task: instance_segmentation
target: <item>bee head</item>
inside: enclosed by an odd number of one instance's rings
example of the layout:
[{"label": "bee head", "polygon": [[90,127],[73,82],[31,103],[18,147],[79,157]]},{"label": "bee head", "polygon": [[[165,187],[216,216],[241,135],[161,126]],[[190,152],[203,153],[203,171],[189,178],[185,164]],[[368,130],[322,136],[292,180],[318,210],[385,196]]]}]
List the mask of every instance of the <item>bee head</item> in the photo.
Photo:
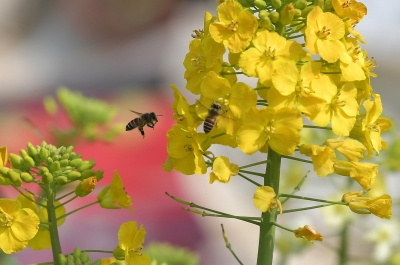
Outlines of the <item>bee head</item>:
[{"label": "bee head", "polygon": [[222,109],[222,106],[218,103],[214,101],[211,105],[212,108],[220,110]]}]

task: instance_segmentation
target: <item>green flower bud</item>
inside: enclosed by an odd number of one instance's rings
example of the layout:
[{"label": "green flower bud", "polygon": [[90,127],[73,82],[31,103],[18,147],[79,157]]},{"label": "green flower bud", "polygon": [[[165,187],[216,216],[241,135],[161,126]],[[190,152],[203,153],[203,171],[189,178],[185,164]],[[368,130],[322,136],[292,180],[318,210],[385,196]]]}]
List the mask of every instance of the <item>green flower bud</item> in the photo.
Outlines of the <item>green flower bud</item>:
[{"label": "green flower bud", "polygon": [[281,1],[282,0],[271,0],[271,2],[272,6],[276,9],[280,8],[282,4]]},{"label": "green flower bud", "polygon": [[60,171],[61,169],[60,163],[57,161],[56,161],[52,163],[49,168],[50,172]]},{"label": "green flower bud", "polygon": [[115,259],[120,260],[125,260],[125,253],[123,249],[122,249],[118,246],[117,245],[113,251],[113,255]]},{"label": "green flower bud", "polygon": [[297,0],[294,4],[295,8],[303,10],[301,9],[303,9],[307,7],[307,0]]},{"label": "green flower bud", "polygon": [[28,152],[30,156],[35,157],[37,157],[38,153],[35,147],[29,142],[28,141],[27,146]]},{"label": "green flower bud", "polygon": [[94,176],[96,177],[97,181],[100,181],[103,177],[104,171],[103,170],[99,170],[95,172]]},{"label": "green flower bud", "polygon": [[13,185],[17,187],[21,186],[22,182],[20,175],[21,175],[21,171],[17,169],[10,169],[7,174],[8,178],[12,183]]},{"label": "green flower bud", "polygon": [[9,158],[12,168],[14,168],[19,169],[23,167],[24,163],[23,158],[15,154],[11,153],[9,154]]},{"label": "green flower bud", "polygon": [[67,259],[64,255],[60,253],[58,258],[59,260],[60,265],[66,265],[67,263]]},{"label": "green flower bud", "polygon": [[69,146],[68,148],[67,146],[65,153],[69,154],[73,151],[74,147],[73,146]]},{"label": "green flower bud", "polygon": [[0,186],[6,186],[11,185],[11,182],[8,178],[8,177],[3,176],[3,174],[0,174]]},{"label": "green flower bud", "polygon": [[75,260],[80,257],[81,253],[80,249],[77,247],[76,247],[73,252],[73,256]]},{"label": "green flower bud", "polygon": [[89,255],[88,257],[87,251],[86,253],[85,251],[81,253],[80,258],[81,262],[86,262],[90,260]]},{"label": "green flower bud", "polygon": [[294,8],[293,4],[288,4],[281,10],[280,15],[280,22],[282,25],[286,25],[291,23],[293,21],[294,13]]},{"label": "green flower bud", "polygon": [[101,265],[102,262],[101,259],[96,261],[92,264],[95,265]]},{"label": "green flower bud", "polygon": [[71,160],[69,164],[70,164],[70,166],[74,167],[78,167],[82,162],[82,159],[81,158],[78,158]]},{"label": "green flower bud", "polygon": [[86,169],[88,170],[85,170],[81,172],[81,176],[80,179],[83,180],[92,176],[94,176],[95,171],[91,169]]},{"label": "green flower bud", "polygon": [[55,178],[55,182],[60,185],[64,185],[64,184],[68,183],[68,178],[66,176],[62,175],[63,176],[58,176]]},{"label": "green flower bud", "polygon": [[258,17],[259,15],[259,18],[265,17],[268,17],[269,16],[269,12],[265,10],[261,10],[259,13]]},{"label": "green flower bud", "polygon": [[8,178],[8,172],[10,169],[6,167],[0,167],[0,176],[3,176],[4,178]]},{"label": "green flower bud", "polygon": [[33,176],[29,173],[26,172],[22,172],[20,176],[23,182],[28,183],[32,182],[34,180]]},{"label": "green flower bud", "polygon": [[264,17],[260,18],[259,22],[259,26],[263,28],[265,28],[269,30],[275,29],[274,28],[274,27],[272,23],[271,22],[270,18],[267,16],[268,17]]},{"label": "green flower bud", "polygon": [[271,22],[275,23],[279,21],[280,17],[279,13],[275,11],[271,12],[269,15],[269,19],[270,17]]},{"label": "green flower bud", "polygon": [[61,156],[57,154],[58,155],[54,155],[51,157],[53,161],[59,161],[61,157]]},{"label": "green flower bud", "polygon": [[303,12],[299,9],[294,9],[294,18],[296,18],[301,17],[302,13]]},{"label": "green flower bud", "polygon": [[265,1],[263,0],[255,0],[254,3],[255,6],[261,9],[265,9],[267,5]]},{"label": "green flower bud", "polygon": [[73,171],[67,174],[67,178],[72,181],[80,179],[81,173],[76,171]]},{"label": "green flower bud", "polygon": [[39,152],[39,156],[43,161],[47,161],[45,160],[49,157],[50,153],[48,150],[42,147]]},{"label": "green flower bud", "polygon": [[65,153],[66,149],[66,147],[62,146],[58,148],[58,150],[59,154],[63,155]]},{"label": "green flower bud", "polygon": [[25,156],[29,156],[26,150],[22,149],[19,151],[22,158],[27,157]]},{"label": "green flower bud", "polygon": [[52,164],[53,163],[53,159],[51,157],[47,157],[46,161],[48,164]]},{"label": "green flower bud", "polygon": [[[76,265],[76,264],[74,260],[70,261],[68,258],[67,265]],[[71,255],[71,257],[72,257],[72,256]]]},{"label": "green flower bud", "polygon": [[61,159],[69,159],[69,155],[70,154],[66,153],[62,155]]},{"label": "green flower bud", "polygon": [[89,159],[90,160],[83,161],[81,165],[76,169],[80,172],[81,172],[85,170],[90,169],[94,166],[95,166],[95,162],[93,160]]},{"label": "green flower bud", "polygon": [[60,166],[64,168],[65,167],[69,164],[69,160],[67,159],[63,159],[59,161],[60,165]]},{"label": "green flower bud", "polygon": [[24,156],[23,159],[27,166],[32,167],[36,166],[35,165],[35,163],[32,157],[28,156]]},{"label": "green flower bud", "polygon": [[302,10],[302,14],[300,15],[305,18],[306,18],[308,14],[315,6],[310,6],[306,7],[306,8]]},{"label": "green flower bud", "polygon": [[44,174],[49,172],[48,168],[46,167],[40,167],[39,170],[39,175],[42,175],[43,177]]},{"label": "green flower bud", "polygon": [[42,181],[47,184],[49,184],[53,182],[53,175],[49,172],[45,173],[42,176]]}]

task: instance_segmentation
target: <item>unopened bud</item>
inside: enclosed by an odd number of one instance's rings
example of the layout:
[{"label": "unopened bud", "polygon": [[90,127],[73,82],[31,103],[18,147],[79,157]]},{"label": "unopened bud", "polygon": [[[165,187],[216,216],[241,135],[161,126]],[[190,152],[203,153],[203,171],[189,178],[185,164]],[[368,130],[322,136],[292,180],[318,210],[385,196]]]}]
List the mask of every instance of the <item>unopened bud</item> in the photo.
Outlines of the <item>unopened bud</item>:
[{"label": "unopened bud", "polygon": [[42,181],[47,184],[49,184],[53,182],[53,175],[49,172],[45,173],[42,176]]},{"label": "unopened bud", "polygon": [[42,147],[39,152],[39,157],[44,161],[46,161],[50,154],[50,152],[46,149],[43,147]]},{"label": "unopened bud", "polygon": [[71,171],[73,172],[69,172],[67,175],[67,178],[72,181],[80,179],[81,173],[76,171]]},{"label": "unopened bud", "polygon": [[279,21],[280,16],[278,12],[274,11],[269,14],[269,19],[270,17],[271,22],[275,23]]},{"label": "unopened bud", "polygon": [[21,171],[17,169],[10,169],[7,174],[8,178],[14,186],[18,187],[21,186],[22,182],[20,175],[21,175]]},{"label": "unopened bud", "polygon": [[307,0],[298,0],[294,3],[294,7],[298,9],[302,9],[301,10],[307,7]]},{"label": "unopened bud", "polygon": [[65,176],[59,176],[55,178],[55,182],[60,185],[66,184],[68,182],[68,178]]},{"label": "unopened bud", "polygon": [[294,13],[294,8],[293,4],[289,4],[283,8],[280,13],[280,22],[282,25],[286,25],[291,23],[293,21]]},{"label": "unopened bud", "polygon": [[272,6],[276,9],[280,8],[282,4],[281,1],[282,0],[271,0],[271,2]]},{"label": "unopened bud", "polygon": [[57,161],[53,162],[50,166],[49,170],[51,171],[49,172],[54,172],[62,170],[61,169],[60,163]]},{"label": "unopened bud", "polygon": [[263,0],[255,0],[254,3],[255,6],[261,9],[265,9],[267,5],[265,1]]},{"label": "unopened bud", "polygon": [[34,180],[33,176],[29,173],[25,172],[22,172],[20,176],[22,181],[26,183],[29,183],[33,181]]},{"label": "unopened bud", "polygon": [[91,169],[86,169],[88,170],[85,170],[81,172],[81,176],[80,179],[83,180],[92,176],[94,176],[95,171]]}]

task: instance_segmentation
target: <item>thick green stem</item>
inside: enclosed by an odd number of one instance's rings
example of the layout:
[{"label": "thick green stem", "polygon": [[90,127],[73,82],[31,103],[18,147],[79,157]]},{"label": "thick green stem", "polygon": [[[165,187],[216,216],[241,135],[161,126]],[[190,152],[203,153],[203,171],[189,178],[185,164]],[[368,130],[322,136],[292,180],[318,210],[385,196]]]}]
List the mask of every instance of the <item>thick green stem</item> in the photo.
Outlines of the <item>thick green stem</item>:
[{"label": "thick green stem", "polygon": [[62,253],[61,248],[58,231],[56,214],[55,211],[55,206],[54,204],[55,196],[54,192],[52,188],[48,188],[47,193],[47,208],[48,220],[51,225],[49,225],[50,238],[51,240],[52,249],[54,264],[56,265],[60,265],[59,258],[59,254],[61,254]]},{"label": "thick green stem", "polygon": [[348,258],[348,233],[349,223],[345,223],[341,231],[340,237],[340,241],[339,258],[338,265],[343,265],[347,264]]},{"label": "thick green stem", "polygon": [[[260,230],[258,252],[257,265],[272,265],[273,259],[274,246],[275,238],[275,225],[277,217],[278,212],[276,210],[273,210],[262,213],[262,220],[260,224]],[[267,166],[264,178],[264,186],[269,186],[273,188],[276,194],[279,194],[280,167],[281,165],[281,156],[270,148],[269,147],[268,154],[268,158],[271,162],[267,164]]]}]

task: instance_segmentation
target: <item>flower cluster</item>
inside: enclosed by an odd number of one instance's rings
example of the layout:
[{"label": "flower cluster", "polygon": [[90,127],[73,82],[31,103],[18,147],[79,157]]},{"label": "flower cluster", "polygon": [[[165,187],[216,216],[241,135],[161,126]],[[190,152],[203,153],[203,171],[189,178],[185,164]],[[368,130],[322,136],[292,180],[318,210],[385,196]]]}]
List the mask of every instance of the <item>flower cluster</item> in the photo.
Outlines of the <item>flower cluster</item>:
[{"label": "flower cluster", "polygon": [[[184,60],[186,89],[198,97],[191,105],[174,85],[174,118],[177,123],[168,133],[168,157],[164,167],[168,172],[174,169],[186,175],[207,173],[207,168],[211,168],[210,183],[217,181],[225,183],[233,176],[245,173],[244,168],[230,162],[228,157],[216,155],[209,149],[214,143],[240,149],[244,153],[249,155],[259,152],[267,153],[276,152],[279,157],[292,158],[296,152],[310,158],[317,176],[324,177],[334,173],[352,178],[365,190],[370,189],[377,177],[378,165],[361,161],[372,157],[374,153],[378,156],[382,149],[387,149],[387,145],[380,135],[391,127],[391,121],[381,116],[383,110],[380,96],[371,87],[370,78],[377,76],[373,73],[374,61],[360,45],[365,43],[363,36],[354,29],[367,13],[367,8],[361,2],[338,0],[309,2],[305,1],[223,0],[218,2],[216,17],[206,11],[204,18],[204,30],[195,30],[189,45],[189,51]],[[276,208],[282,212],[278,190],[268,186],[258,185],[254,198],[255,205],[263,212]],[[331,130],[333,134],[322,144],[311,142],[302,137],[302,131],[313,129]],[[352,211],[359,213],[373,213],[372,206],[379,207],[372,199],[358,199],[348,202]],[[257,86],[253,87],[236,79],[238,75],[257,79]],[[296,236],[308,238],[305,234],[299,232]],[[387,219],[388,215],[376,214]]]}]

